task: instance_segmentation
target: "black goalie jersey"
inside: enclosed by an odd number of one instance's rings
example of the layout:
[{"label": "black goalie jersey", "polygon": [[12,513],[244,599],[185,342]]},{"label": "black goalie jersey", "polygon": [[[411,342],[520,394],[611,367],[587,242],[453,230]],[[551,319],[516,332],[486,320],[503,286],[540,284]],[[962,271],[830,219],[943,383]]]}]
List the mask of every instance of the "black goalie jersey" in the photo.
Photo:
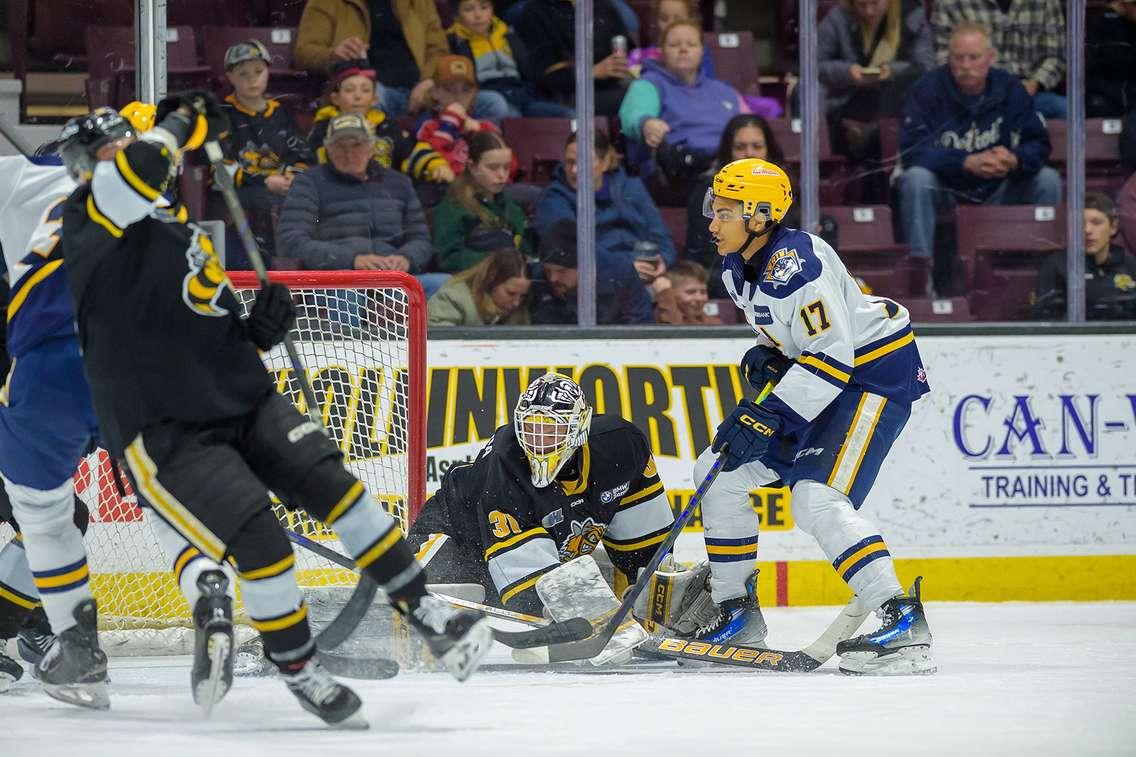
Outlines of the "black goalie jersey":
[{"label": "black goalie jersey", "polygon": [[616,568],[631,579],[647,564],[673,524],[673,514],[644,434],[629,422],[615,415],[598,415],[592,421],[588,439],[549,487],[534,488],[527,459],[517,441],[512,423],[499,428],[474,462],[455,466],[448,471],[439,491],[422,512],[422,522],[446,523],[445,533],[467,554],[475,550],[484,559],[488,575],[503,604],[518,611],[539,611],[540,602],[533,587],[539,577],[562,562],[593,552],[602,541]]}]

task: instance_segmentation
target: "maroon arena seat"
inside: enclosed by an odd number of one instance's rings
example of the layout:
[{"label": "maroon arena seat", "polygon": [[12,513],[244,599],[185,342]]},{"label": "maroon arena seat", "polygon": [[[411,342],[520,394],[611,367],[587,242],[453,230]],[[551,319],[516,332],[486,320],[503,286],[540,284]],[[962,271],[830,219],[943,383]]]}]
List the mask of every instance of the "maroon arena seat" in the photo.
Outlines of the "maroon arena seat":
[{"label": "maroon arena seat", "polygon": [[[516,155],[520,172],[516,180],[539,184],[548,184],[552,171],[562,159],[566,140],[575,128],[575,120],[564,118],[507,118],[502,121],[502,130],[504,138]],[[607,117],[596,117],[595,128],[610,133]]]},{"label": "maroon arena seat", "polygon": [[685,207],[670,207],[662,206],[658,209],[675,245],[678,258],[683,259],[685,252],[685,244],[688,224],[687,211]]},{"label": "maroon arena seat", "polygon": [[736,32],[704,33],[704,46],[708,49],[714,65],[716,78],[731,84],[743,95],[760,95],[760,89],[753,32],[747,30]]},{"label": "maroon arena seat", "polygon": [[[1086,184],[1087,189],[1113,193],[1123,182],[1126,177],[1121,163],[1119,142],[1121,119],[1092,118],[1085,120],[1085,137],[1084,141]],[[1050,119],[1046,124],[1052,147],[1050,162],[1065,176],[1067,166],[1067,123],[1063,120]]]},{"label": "maroon arena seat", "polygon": [[891,208],[885,205],[855,207],[841,206],[823,206],[820,213],[833,217],[838,226],[838,252],[849,271],[864,280],[872,289],[874,294],[902,299],[910,295],[922,294],[927,278],[926,269],[920,262],[908,259],[909,246],[895,242]]},{"label": "maroon arena seat", "polygon": [[[134,99],[134,64],[135,54],[134,29],[130,26],[92,26],[85,29],[84,38],[88,55],[89,84],[100,81],[108,81],[107,102],[90,102],[91,107],[108,104],[118,107]],[[199,63],[194,29],[188,26],[167,26],[167,43],[166,47],[168,87],[171,91],[183,88],[208,86],[209,68]],[[92,96],[90,85],[87,93]]]}]

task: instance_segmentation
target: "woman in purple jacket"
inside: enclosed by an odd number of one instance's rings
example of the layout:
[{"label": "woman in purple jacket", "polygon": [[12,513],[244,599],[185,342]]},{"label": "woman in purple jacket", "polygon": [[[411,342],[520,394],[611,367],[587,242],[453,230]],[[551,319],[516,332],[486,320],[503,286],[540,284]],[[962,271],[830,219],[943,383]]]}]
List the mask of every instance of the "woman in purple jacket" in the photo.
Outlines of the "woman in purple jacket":
[{"label": "woman in purple jacket", "polygon": [[711,169],[724,124],[740,112],[748,112],[737,90],[725,82],[705,76],[700,70],[703,56],[702,32],[694,22],[676,21],[666,29],[661,40],[663,62],[646,61],[640,78],[630,86],[619,111],[622,132],[629,140],[628,160],[637,167],[656,199],[678,194],[678,204],[683,205],[689,193],[689,186]]}]

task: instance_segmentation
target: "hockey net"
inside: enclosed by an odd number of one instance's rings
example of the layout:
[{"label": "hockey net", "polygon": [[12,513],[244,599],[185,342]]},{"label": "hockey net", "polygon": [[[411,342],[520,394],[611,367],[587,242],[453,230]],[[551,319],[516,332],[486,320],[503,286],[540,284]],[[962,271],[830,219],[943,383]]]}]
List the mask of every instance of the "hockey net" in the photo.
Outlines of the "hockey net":
[{"label": "hockey net", "polygon": [[[425,299],[420,284],[409,275],[395,272],[272,272],[272,279],[289,286],[299,315],[292,335],[319,403],[324,425],[342,451],[347,467],[366,484],[369,493],[400,521],[405,532],[421,504],[425,486],[424,398],[426,331]],[[76,491],[89,506],[92,521],[86,539],[94,591],[99,603],[101,638],[109,654],[175,654],[187,652],[192,638],[190,613],[148,521],[154,514],[140,509],[125,477],[117,482],[107,452],[100,450],[84,459],[76,473]],[[304,587],[351,587],[357,582],[354,574],[296,547],[298,582]],[[303,412],[307,405],[282,345],[263,355],[277,388]],[[305,514],[276,504],[276,513],[284,526],[342,552],[332,533]],[[229,275],[246,314],[259,287],[252,273],[234,272]],[[243,618],[238,589],[237,619]]]}]

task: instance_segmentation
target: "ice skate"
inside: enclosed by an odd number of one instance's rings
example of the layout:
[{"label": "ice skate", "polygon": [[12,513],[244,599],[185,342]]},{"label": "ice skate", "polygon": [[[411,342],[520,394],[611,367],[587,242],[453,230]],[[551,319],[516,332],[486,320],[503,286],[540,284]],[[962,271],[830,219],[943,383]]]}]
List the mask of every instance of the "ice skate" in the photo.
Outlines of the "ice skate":
[{"label": "ice skate", "polygon": [[93,599],[87,599],[77,605],[73,614],[78,624],[61,633],[37,666],[37,677],[41,680],[48,695],[61,701],[93,709],[109,709],[110,703],[106,685],[107,671],[107,657],[99,647],[97,635],[97,605]]},{"label": "ice skate", "polygon": [[492,630],[483,616],[478,613],[459,610],[442,601],[431,596],[423,596],[414,612],[404,612],[408,621],[423,638],[431,651],[458,681],[466,681],[492,646]]},{"label": "ice skate", "polygon": [[232,685],[234,652],[232,612],[232,599],[227,595],[228,579],[220,570],[203,571],[196,581],[201,594],[194,607],[193,614],[195,629],[195,649],[193,666],[191,672],[191,688],[193,699],[203,710],[206,717],[210,715],[212,709],[226,694]]},{"label": "ice skate", "polygon": [[281,671],[281,676],[291,692],[295,695],[304,709],[316,715],[330,725],[340,728],[365,729],[370,726],[358,713],[362,702],[351,689],[341,684],[325,671],[316,658],[311,658],[294,672]]},{"label": "ice skate", "polygon": [[[0,651],[0,693],[7,691],[11,686],[22,677],[24,672],[21,664],[7,655]],[[3,648],[3,641],[0,639],[0,648]]]},{"label": "ice skate", "polygon": [[756,585],[757,571],[746,583],[747,592],[745,596],[729,600],[719,605],[717,615],[698,627],[693,634],[695,639],[717,644],[730,643],[761,647],[767,635],[767,626],[760,608],[756,594]]},{"label": "ice skate", "polygon": [[885,602],[877,612],[882,616],[881,627],[877,631],[840,642],[836,650],[840,660],[839,668],[843,673],[853,675],[927,675],[936,672],[937,667],[930,653],[932,639],[920,598],[922,577],[917,577],[907,595],[900,595]]},{"label": "ice skate", "polygon": [[56,638],[50,627],[42,607],[37,607],[32,613],[17,634],[17,647],[21,658],[32,666],[36,666],[55,642]]}]

